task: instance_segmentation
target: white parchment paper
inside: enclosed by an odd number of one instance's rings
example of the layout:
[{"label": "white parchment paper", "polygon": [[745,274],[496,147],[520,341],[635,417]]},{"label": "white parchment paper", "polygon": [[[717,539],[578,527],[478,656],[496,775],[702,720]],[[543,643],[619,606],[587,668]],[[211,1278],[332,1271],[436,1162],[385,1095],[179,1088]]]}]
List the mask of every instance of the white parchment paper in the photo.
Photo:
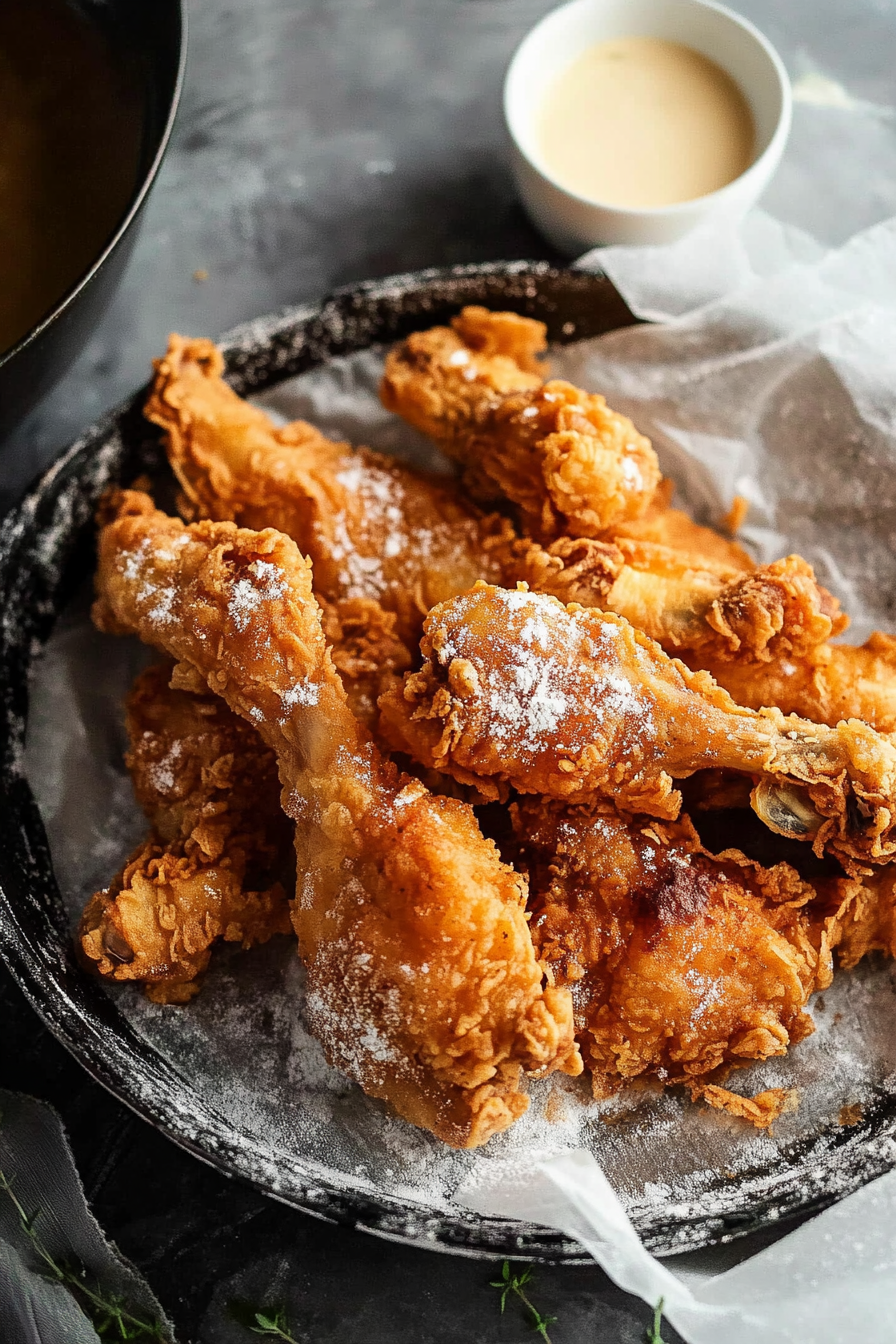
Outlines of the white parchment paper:
[{"label": "white parchment paper", "polygon": [[[676,1327],[691,1341],[883,1340],[896,1296],[896,1263],[890,1248],[896,1186],[887,1176],[761,1256],[692,1291],[646,1254],[632,1228],[739,1208],[772,1189],[794,1143],[808,1144],[829,1188],[837,1188],[838,1118],[843,1107],[864,1106],[896,1076],[895,981],[893,965],[871,962],[843,975],[812,1008],[819,1030],[786,1057],[744,1070],[732,1085],[748,1094],[769,1086],[796,1087],[802,1104],[767,1134],[669,1095],[633,1090],[600,1104],[571,1081],[532,1084],[530,1112],[477,1153],[455,1153],[397,1119],[328,1067],[302,1022],[303,982],[294,950],[284,938],[244,956],[225,948],[215,957],[201,995],[183,1009],[152,1004],[131,988],[112,991],[131,1024],[228,1118],[234,1133],[276,1173],[281,1154],[297,1151],[357,1189],[387,1192],[426,1213],[465,1205],[557,1226],[580,1241],[621,1285],[653,1302],[663,1295]],[[896,626],[896,225],[881,225],[829,254],[805,236],[757,214],[737,233],[692,238],[664,249],[607,249],[598,258],[638,313],[659,321],[554,351],[552,372],[605,395],[653,439],[682,504],[704,521],[719,522],[738,493],[751,501],[743,538],[760,560],[800,550],[855,617],[850,639]],[[74,922],[87,895],[109,879],[143,829],[123,767],[122,697],[145,655],[135,642],[99,636],[88,624],[86,599],[61,621],[33,675],[25,768],[46,822],[57,874]],[[382,353],[368,350],[282,384],[258,399],[279,417],[308,417],[325,430],[429,466],[438,459],[431,446],[381,409],[376,394]],[[859,1315],[858,1298],[880,1302],[887,1293],[888,1309]],[[851,1314],[836,1308],[837,1285],[853,1304]]]}]

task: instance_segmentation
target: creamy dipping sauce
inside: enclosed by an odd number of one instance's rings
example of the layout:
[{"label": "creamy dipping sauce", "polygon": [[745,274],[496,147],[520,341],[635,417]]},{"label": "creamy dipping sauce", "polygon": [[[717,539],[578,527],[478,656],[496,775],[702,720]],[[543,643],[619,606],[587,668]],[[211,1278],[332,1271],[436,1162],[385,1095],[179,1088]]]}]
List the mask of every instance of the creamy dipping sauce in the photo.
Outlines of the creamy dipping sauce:
[{"label": "creamy dipping sauce", "polygon": [[749,105],[735,81],[715,63],[687,46],[656,38],[637,36],[602,41],[585,50],[551,85],[539,110],[537,125],[538,149],[544,166],[558,183],[579,195],[601,203],[632,208],[660,207],[693,199],[721,188],[747,170],[754,156],[755,129]]}]

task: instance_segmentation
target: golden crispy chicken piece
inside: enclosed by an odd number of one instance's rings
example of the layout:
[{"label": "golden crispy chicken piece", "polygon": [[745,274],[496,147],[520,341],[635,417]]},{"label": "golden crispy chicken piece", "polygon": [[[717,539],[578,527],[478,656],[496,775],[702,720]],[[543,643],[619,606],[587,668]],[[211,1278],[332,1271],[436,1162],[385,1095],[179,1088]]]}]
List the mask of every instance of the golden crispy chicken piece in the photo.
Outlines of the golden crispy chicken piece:
[{"label": "golden crispy chicken piece", "polygon": [[418,640],[421,620],[431,606],[471,586],[479,577],[497,579],[504,573],[499,555],[515,538],[507,519],[482,515],[451,482],[428,477],[369,450],[331,441],[303,421],[278,428],[264,412],[240,398],[223,380],[223,358],[212,342],[172,336],[157,371],[145,414],[166,432],[168,457],[187,498],[190,516],[233,521],[251,528],[274,527],[293,538],[313,561],[315,594],[330,603],[370,599],[397,615],[396,636],[412,645]]},{"label": "golden crispy chicken piece", "polygon": [[[167,356],[160,363],[147,413],[167,430],[172,465],[190,496],[192,513],[278,527],[311,554],[315,567],[315,593],[322,603],[366,603],[374,634],[383,628],[374,601],[398,613],[392,635],[415,650],[427,604],[465,590],[479,577],[511,586],[522,580],[567,602],[574,600],[623,614],[670,650],[701,649],[704,657],[769,657],[771,648],[792,652],[837,632],[836,603],[815,584],[811,569],[795,556],[746,576],[730,565],[696,568],[676,551],[651,543],[624,542],[632,560],[615,544],[584,538],[559,538],[548,547],[515,536],[508,521],[482,517],[449,482],[434,483],[405,466],[328,441],[308,426],[289,426],[290,445],[263,413],[243,403],[221,378],[222,357],[209,342],[172,339]],[[394,534],[404,539],[391,567],[377,557],[393,543],[382,539],[385,515]],[[418,551],[407,544],[422,525],[426,536],[438,536],[435,551],[428,540]],[[402,654],[393,646],[385,664],[390,668]],[[352,479],[361,492],[348,504]],[[433,569],[444,565],[436,583]]]},{"label": "golden crispy chicken piece", "polygon": [[412,664],[407,644],[396,635],[396,613],[385,611],[375,600],[358,598],[343,601],[336,604],[321,603],[322,624],[334,664],[342,680],[351,710],[360,721],[375,732],[378,721],[378,699]]},{"label": "golden crispy chicken piece", "polygon": [[[578,599],[584,605],[594,605],[622,616],[673,655],[686,650],[704,665],[735,663],[742,667],[784,656],[799,660],[847,627],[848,621],[835,598],[816,581],[811,565],[796,555],[739,574],[725,567],[701,568],[694,565],[689,556],[670,547],[647,544],[631,549],[610,590],[593,603]],[[619,545],[621,555],[626,556],[626,542]]]},{"label": "golden crispy chicken piece", "polygon": [[[139,676],[127,701],[128,765],[137,799],[153,826],[152,836],[130,856],[121,874],[89,902],[82,921],[82,950],[92,969],[107,979],[143,981],[150,997],[159,1002],[185,1002],[200,989],[196,978],[206,969],[214,942],[221,938],[251,946],[292,929],[283,882],[293,867],[293,827],[281,808],[276,759],[254,730],[200,683],[189,693],[169,687],[171,665],[154,665]],[[325,609],[324,626],[353,714],[372,727],[378,717],[377,698],[409,663],[406,647],[393,634],[395,617],[372,602],[359,599]]]},{"label": "golden crispy chicken piece", "polygon": [[[242,400],[223,379],[223,358],[208,340],[186,340],[174,334],[158,369],[145,413],[166,432],[169,460],[186,494],[185,509],[189,516],[236,521],[252,527],[276,526],[313,559],[315,595],[324,607],[346,612],[354,641],[361,637],[363,603],[374,638],[394,637],[416,652],[424,615],[436,602],[466,590],[478,577],[511,584],[523,580],[568,600],[598,602],[609,593],[623,563],[620,551],[609,543],[561,538],[548,549],[516,535],[508,519],[483,515],[451,480],[436,480],[368,450],[333,442],[302,421],[278,428],[265,413]],[[335,650],[339,647],[338,624],[324,624]],[[393,645],[385,650],[389,667],[397,654]]]},{"label": "golden crispy chicken piece", "polygon": [[[467,467],[467,479],[480,497],[492,500],[506,497],[518,505],[522,529],[555,549],[603,534],[605,581],[615,568],[615,580],[581,596],[546,587],[538,575],[540,556],[529,568],[504,565],[503,583],[524,580],[567,601],[576,600],[621,614],[672,652],[694,648],[708,658],[765,660],[778,651],[798,654],[840,632],[847,624],[834,598],[816,583],[811,567],[796,555],[757,570],[742,549],[670,508],[671,483],[660,483],[653,451],[627,419],[606,411],[604,402],[559,382],[510,394],[512,343],[489,333],[489,324],[521,323],[529,320],[467,308],[449,327],[413,334],[389,355],[381,391],[384,404],[439,441]],[[530,378],[531,359],[519,365],[521,378]]]},{"label": "golden crispy chicken piece", "polygon": [[818,892],[831,912],[831,924],[836,930],[834,941],[838,965],[846,970],[852,968],[870,952],[881,952],[890,958],[896,957],[896,871],[889,866],[866,871],[861,878],[844,877],[818,883]]},{"label": "golden crispy chicken piece", "polygon": [[276,760],[254,730],[207,691],[200,697],[169,688],[171,664],[152,666],[138,677],[127,702],[128,763],[137,799],[153,826],[150,838],[137,849],[108,888],[95,894],[87,904],[78,935],[83,958],[92,970],[109,980],[144,982],[149,996],[159,1002],[185,1002],[198,991],[197,977],[207,968],[213,944],[220,939],[248,946],[266,941],[274,934],[292,932],[284,883],[291,869],[292,825],[280,807]]},{"label": "golden crispy chicken piece", "polygon": [[474,420],[484,417],[497,401],[513,393],[536,390],[543,386],[545,369],[540,360],[547,348],[545,324],[510,312],[493,312],[480,306],[466,306],[448,327],[436,327],[413,334],[393,349],[388,358],[381,393],[384,404],[436,442],[461,440]]},{"label": "golden crispy chicken piece", "polygon": [[198,977],[207,969],[213,945],[218,941],[239,942],[245,949],[291,931],[287,893],[279,882],[264,890],[251,890],[235,846],[217,863],[183,852],[185,847],[148,840],[137,848],[111,884],[91,897],[82,915],[78,936],[84,965],[106,980],[142,982],[150,999],[160,1003],[186,1003],[199,992]]},{"label": "golden crispy chicken piece", "polygon": [[101,628],[133,631],[202,676],[278,755],[284,809],[295,819],[298,881],[293,921],[308,971],[308,1017],[331,1062],[349,1073],[368,1092],[389,1101],[400,1114],[455,1146],[475,1146],[506,1127],[526,1109],[520,1072],[580,1071],[568,991],[547,985],[534,953],[525,913],[526,885],[483,837],[469,805],[434,796],[384,758],[352,713],[329,654],[311,588],[311,569],[292,541],[271,529],[258,534],[227,523],[185,525],[154,510],[149,498],[132,492],[119,496],[119,516],[101,531],[96,616]]},{"label": "golden crispy chicken piece", "polygon": [[529,799],[513,807],[521,851],[530,874],[533,940],[559,983],[572,987],[578,1039],[598,1097],[610,1095],[629,1079],[653,1077],[665,1085],[685,1084],[692,1095],[766,1128],[789,1102],[786,1091],[775,1088],[748,1099],[720,1087],[731,1068],[780,1055],[815,1029],[805,1009],[810,994],[831,982],[829,935],[823,918],[813,915],[814,890],[786,863],[767,870],[733,850],[718,858],[706,852],[686,816],[671,824],[623,818],[607,807],[595,810]]},{"label": "golden crispy chicken piece", "polygon": [[892,958],[896,956],[896,868],[892,865],[864,867],[854,876],[845,875],[837,863],[806,854],[805,847],[765,830],[749,808],[749,791],[744,792],[743,778],[723,772],[705,772],[686,782],[684,800],[705,847],[713,852],[736,848],[747,854],[749,858],[767,866],[783,862],[798,869],[814,889],[813,912],[823,911],[829,943],[835,951],[837,964],[849,970],[870,952],[879,951]]},{"label": "golden crispy chicken piece", "polygon": [[794,713],[818,723],[834,726],[843,719],[859,718],[883,734],[896,732],[896,637],[876,632],[861,646],[823,644],[797,658],[782,653],[771,661],[757,665],[718,661],[688,652],[682,655],[691,667],[705,667],[738,702],[752,708],[775,704],[785,713]]},{"label": "golden crispy chicken piece", "polygon": [[[389,353],[380,392],[384,405],[436,440],[446,453],[463,465],[470,490],[480,501],[510,500],[516,506],[523,532],[546,544],[563,535],[596,537],[624,520],[638,518],[648,506],[660,479],[656,456],[648,440],[639,434],[629,419],[610,410],[602,396],[588,394],[559,379],[544,384],[531,356],[544,348],[544,326],[513,315],[468,307],[447,326],[412,334]],[[524,322],[531,333],[530,357],[519,359],[517,333]]]},{"label": "golden crispy chicken piece", "polygon": [[610,531],[613,540],[621,549],[627,562],[650,569],[650,557],[654,547],[670,548],[677,553],[681,562],[689,564],[696,570],[718,570],[729,577],[754,569],[755,565],[748,553],[733,539],[696,523],[685,512],[670,506],[676,487],[671,479],[664,478],[660,482],[649,504],[641,516],[636,519],[617,522]]},{"label": "golden crispy chicken piece", "polygon": [[704,673],[694,673],[662,652],[658,645],[615,616],[563,605],[548,595],[480,586],[429,613],[422,645],[424,668],[380,700],[387,740],[425,765],[446,771],[490,797],[500,797],[509,784],[522,792],[582,802],[606,797],[628,811],[674,819],[682,801],[672,782],[706,768],[730,769],[754,777],[753,807],[771,829],[807,840],[846,859],[881,861],[896,857],[896,745],[855,719],[830,729],[774,710],[752,711],[739,706]]}]

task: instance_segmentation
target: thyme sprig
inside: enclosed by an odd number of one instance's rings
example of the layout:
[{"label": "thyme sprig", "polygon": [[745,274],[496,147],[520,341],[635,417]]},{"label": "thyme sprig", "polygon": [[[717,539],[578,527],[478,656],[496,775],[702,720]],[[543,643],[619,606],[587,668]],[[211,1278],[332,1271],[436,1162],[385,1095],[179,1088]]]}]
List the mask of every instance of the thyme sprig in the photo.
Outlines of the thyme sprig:
[{"label": "thyme sprig", "polygon": [[533,1279],[533,1270],[531,1265],[527,1265],[518,1273],[512,1270],[510,1261],[504,1260],[501,1279],[490,1282],[490,1286],[501,1290],[500,1309],[503,1314],[511,1294],[519,1298],[529,1314],[534,1330],[547,1344],[551,1344],[548,1327],[556,1322],[557,1316],[543,1316],[534,1305],[525,1290]]},{"label": "thyme sprig", "polygon": [[0,1170],[0,1189],[11,1201],[18,1217],[19,1223],[40,1263],[43,1276],[64,1286],[70,1293],[101,1339],[115,1339],[121,1341],[151,1341],[155,1344],[170,1344],[170,1338],[165,1332],[160,1322],[137,1314],[127,1308],[122,1298],[115,1294],[107,1293],[97,1281],[90,1282],[86,1269],[56,1260],[42,1241],[35,1227],[40,1211],[29,1215],[13,1190],[11,1180]]}]

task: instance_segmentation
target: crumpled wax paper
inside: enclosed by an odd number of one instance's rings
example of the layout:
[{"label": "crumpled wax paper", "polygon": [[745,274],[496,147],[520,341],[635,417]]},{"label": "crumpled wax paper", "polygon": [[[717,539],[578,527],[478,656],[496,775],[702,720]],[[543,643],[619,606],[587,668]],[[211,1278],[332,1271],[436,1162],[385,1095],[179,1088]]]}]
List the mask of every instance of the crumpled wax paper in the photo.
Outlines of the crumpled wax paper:
[{"label": "crumpled wax paper", "polygon": [[524,1184],[460,1190],[458,1197],[480,1212],[542,1222],[562,1230],[582,1244],[617,1285],[653,1305],[663,1302],[663,1312],[689,1344],[843,1344],[887,1344],[892,1340],[892,1306],[896,1292],[896,1171],[877,1179],[759,1253],[723,1273],[687,1281],[645,1251],[618,1198],[592,1154],[577,1151],[538,1165]]},{"label": "crumpled wax paper", "polygon": [[[819,1030],[785,1057],[742,1070],[731,1083],[747,1095],[772,1085],[798,1088],[801,1104],[768,1134],[688,1103],[677,1093],[627,1095],[597,1103],[572,1081],[534,1083],[529,1113],[475,1153],[456,1153],[395,1118],[330,1068],[302,1024],[302,975],[285,938],[245,955],[228,948],[216,954],[199,997],[183,1009],[152,1004],[131,987],[110,990],[135,1029],[228,1118],[232,1131],[289,1195],[289,1153],[298,1153],[353,1188],[391,1194],[425,1217],[464,1204],[558,1226],[579,1240],[622,1285],[654,1302],[664,1295],[672,1321],[689,1340],[877,1340],[896,1297],[896,1273],[887,1239],[894,1186],[889,1176],[802,1229],[780,1247],[690,1292],[644,1251],[628,1219],[644,1227],[720,1213],[732,1190],[741,1209],[767,1187],[794,1142],[809,1143],[813,1158],[830,1161],[841,1108],[864,1104],[896,1078],[896,1033],[892,1029],[895,965],[872,961],[842,975],[812,1009]],[[760,560],[799,550],[855,618],[849,637],[862,640],[872,628],[896,629],[896,223],[883,224],[828,254],[808,237],[756,214],[737,232],[692,237],[665,249],[606,249],[596,256],[638,314],[660,321],[552,351],[552,372],[605,395],[652,437],[681,504],[705,522],[719,523],[737,493],[751,502],[742,538]],[[63,617],[33,675],[25,765],[46,824],[57,875],[73,921],[91,890],[106,884],[143,828],[123,766],[122,696],[146,654],[135,642],[100,637],[87,623],[86,602]],[[325,431],[432,466],[433,448],[380,407],[375,394],[383,353],[368,350],[289,380],[258,398],[275,416],[308,418]],[[831,1302],[840,1291],[859,1330],[852,1334]],[[865,1296],[881,1305],[877,1322],[858,1313]],[[803,1312],[802,1337],[787,1312]]]},{"label": "crumpled wax paper", "polygon": [[579,346],[565,366],[566,377],[586,377],[653,439],[666,473],[686,482],[688,502],[704,521],[718,522],[736,493],[749,500],[750,510],[741,537],[762,563],[794,549],[806,557],[853,617],[848,639],[860,643],[874,627],[896,627],[896,221],[887,221],[856,236],[841,248],[825,254],[805,235],[758,214],[720,236],[699,232],[667,248],[610,248],[582,259],[602,264],[636,313],[660,324],[630,329]]}]

